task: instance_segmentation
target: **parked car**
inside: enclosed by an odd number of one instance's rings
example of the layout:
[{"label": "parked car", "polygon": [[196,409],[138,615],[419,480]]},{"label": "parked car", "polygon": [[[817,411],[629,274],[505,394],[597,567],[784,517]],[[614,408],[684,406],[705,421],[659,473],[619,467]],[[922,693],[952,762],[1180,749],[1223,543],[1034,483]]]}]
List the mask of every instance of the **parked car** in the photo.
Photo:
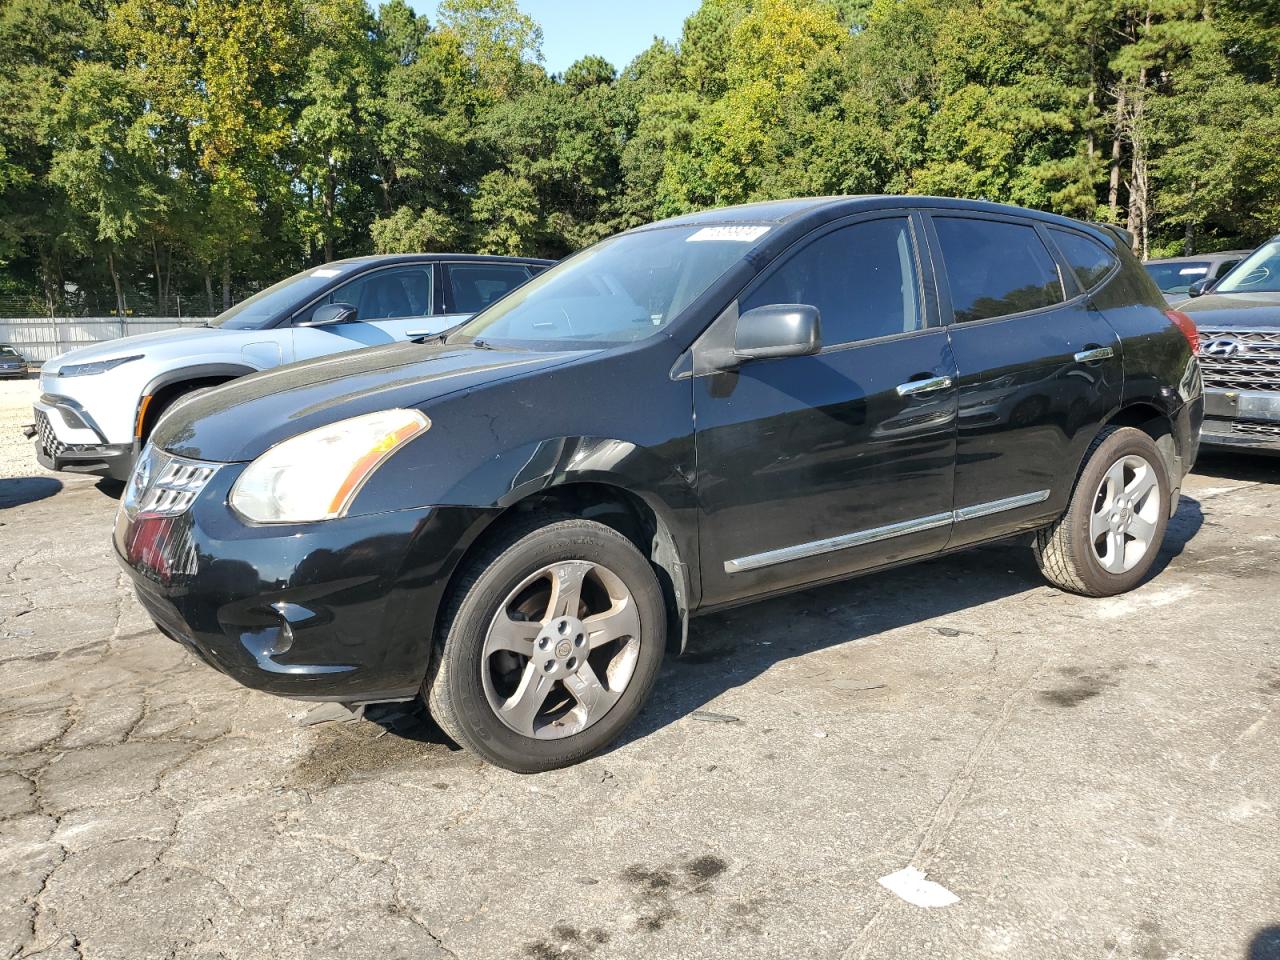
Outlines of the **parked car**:
[{"label": "parked car", "polygon": [[1179,303],[1194,295],[1190,290],[1194,284],[1210,285],[1226,275],[1233,267],[1248,255],[1250,251],[1225,251],[1201,256],[1170,258],[1151,260],[1144,264],[1145,268],[1170,303]]},{"label": "parked car", "polygon": [[1211,293],[1194,298],[1181,306],[1197,323],[1202,344],[1201,359],[1205,389],[1205,421],[1201,440],[1206,446],[1262,453],[1280,453],[1280,235],[1259,247],[1213,287]]},{"label": "parked car", "polygon": [[1194,327],[1164,299],[1116,234],[1057,216],[979,202],[924,198],[867,197],[779,201],[683,216],[612,237],[562,262],[443,337],[311,362],[237,381],[186,402],[159,425],[127,486],[113,539],[144,606],[161,629],[243,684],[284,696],[358,703],[424,696],[448,735],[494,764],[526,772],[566,765],[602,749],[621,733],[652,689],[668,640],[683,649],[688,616],[1022,533],[1034,533],[1035,553],[1049,582],[1090,597],[1123,593],[1148,576],[1196,449],[1202,406]]},{"label": "parked car", "polygon": [[182,398],[248,374],[301,360],[434,334],[483,309],[551,264],[548,260],[439,254],[360,257],[301,272],[246,299],[201,327],[187,327],[118,339],[70,350],[42,366],[34,423],[26,432],[35,439],[37,459],[50,469],[127,479],[136,455],[162,416]]},{"label": "parked car", "polygon": [[18,377],[25,378],[28,374],[28,365],[26,360],[13,346],[6,344],[0,344],[0,378],[14,378]]}]

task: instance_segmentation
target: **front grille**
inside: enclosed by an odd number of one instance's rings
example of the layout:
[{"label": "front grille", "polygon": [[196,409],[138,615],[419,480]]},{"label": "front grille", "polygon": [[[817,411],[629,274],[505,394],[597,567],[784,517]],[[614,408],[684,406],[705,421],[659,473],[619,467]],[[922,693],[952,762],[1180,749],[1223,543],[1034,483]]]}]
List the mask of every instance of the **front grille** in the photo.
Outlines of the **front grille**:
[{"label": "front grille", "polygon": [[1251,436],[1280,440],[1280,422],[1254,421],[1234,421],[1233,428],[1236,433]]},{"label": "front grille", "polygon": [[34,411],[36,419],[36,426],[42,447],[49,456],[54,457],[60,456],[67,450],[67,445],[58,440],[48,417],[44,411],[38,408]]},{"label": "front grille", "polygon": [[1200,364],[1205,387],[1237,391],[1280,391],[1280,330],[1223,330],[1201,329],[1199,333],[1201,344]]}]

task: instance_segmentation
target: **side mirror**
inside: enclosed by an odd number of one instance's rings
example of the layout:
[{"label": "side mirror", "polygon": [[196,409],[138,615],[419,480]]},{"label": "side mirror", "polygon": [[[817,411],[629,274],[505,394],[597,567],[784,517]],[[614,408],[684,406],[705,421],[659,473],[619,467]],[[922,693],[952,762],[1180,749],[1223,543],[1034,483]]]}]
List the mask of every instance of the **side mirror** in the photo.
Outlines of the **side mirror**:
[{"label": "side mirror", "polygon": [[358,309],[353,304],[340,302],[330,304],[325,304],[316,308],[310,319],[296,325],[310,327],[332,325],[357,321],[358,315]]},{"label": "side mirror", "polygon": [[777,304],[754,308],[741,315],[737,321],[733,354],[738,360],[751,360],[814,355],[821,349],[821,326],[819,310],[814,306],[799,304]]},{"label": "side mirror", "polygon": [[1187,292],[1188,296],[1193,298],[1201,296],[1208,292],[1212,284],[1211,280],[1207,278],[1203,278],[1192,283],[1189,287]]}]

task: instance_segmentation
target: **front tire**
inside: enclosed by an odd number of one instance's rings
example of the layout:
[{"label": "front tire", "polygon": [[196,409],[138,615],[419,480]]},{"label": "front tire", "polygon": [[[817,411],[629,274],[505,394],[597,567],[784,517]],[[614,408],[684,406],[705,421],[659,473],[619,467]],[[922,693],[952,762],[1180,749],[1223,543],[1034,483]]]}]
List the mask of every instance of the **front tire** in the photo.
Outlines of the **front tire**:
[{"label": "front tire", "polygon": [[1133,589],[1146,577],[1155,561],[1167,528],[1170,484],[1164,459],[1150,436],[1134,427],[1104,428],[1090,447],[1065,514],[1056,522],[1038,532],[1034,547],[1036,558],[1046,579],[1063,590],[1091,597],[1113,596]]},{"label": "front tire", "polygon": [[520,773],[538,772],[570,765],[597,753],[617,738],[639,711],[654,684],[665,650],[666,616],[661,588],[648,560],[623,536],[601,523],[577,518],[540,518],[510,530],[467,567],[452,590],[424,692],[432,717],[452,739],[492,763]]}]

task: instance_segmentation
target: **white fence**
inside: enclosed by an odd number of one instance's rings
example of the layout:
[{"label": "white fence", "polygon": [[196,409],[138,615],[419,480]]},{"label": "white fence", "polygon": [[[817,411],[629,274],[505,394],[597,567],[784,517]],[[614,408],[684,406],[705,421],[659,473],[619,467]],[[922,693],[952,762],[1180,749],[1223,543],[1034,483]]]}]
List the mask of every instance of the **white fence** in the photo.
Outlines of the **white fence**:
[{"label": "white fence", "polygon": [[111,317],[86,317],[82,318],[0,318],[0,343],[11,345],[34,365],[40,364],[75,346],[115,339],[120,337],[190,326],[202,326],[208,318],[190,317],[121,318]]}]

